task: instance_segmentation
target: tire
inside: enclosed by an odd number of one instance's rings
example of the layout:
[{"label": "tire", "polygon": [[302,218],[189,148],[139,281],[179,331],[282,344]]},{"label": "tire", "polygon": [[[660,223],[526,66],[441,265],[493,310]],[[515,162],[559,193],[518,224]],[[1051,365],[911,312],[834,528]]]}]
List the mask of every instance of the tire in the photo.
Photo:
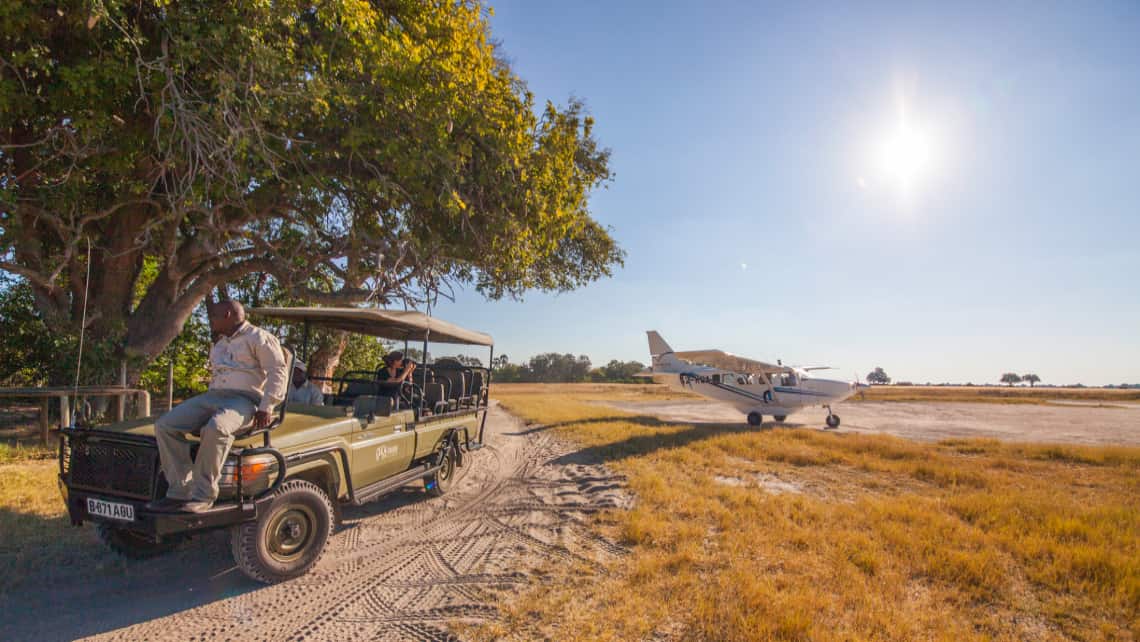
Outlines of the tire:
[{"label": "tire", "polygon": [[257,520],[234,526],[231,530],[231,551],[237,566],[251,579],[268,584],[285,581],[305,574],[320,559],[333,529],[333,507],[326,493],[317,485],[303,479],[293,479],[282,484]]},{"label": "tire", "polygon": [[763,419],[761,414],[754,411],[749,413],[747,417],[747,421],[750,426],[761,426]]},{"label": "tire", "polygon": [[441,452],[443,466],[440,470],[424,479],[425,489],[430,495],[438,497],[444,495],[450,488],[454,480],[456,465],[456,456],[454,450],[453,442],[448,442],[448,445],[444,446]]},{"label": "tire", "polygon": [[839,427],[841,422],[839,416],[834,414],[829,414],[826,419],[826,424],[829,429],[835,429]]},{"label": "tire", "polygon": [[778,422],[783,422],[786,420],[787,416],[785,415],[777,415],[773,418]]},{"label": "tire", "polygon": [[100,522],[96,524],[96,533],[101,542],[114,552],[128,559],[149,559],[169,552],[177,548],[186,538],[182,536],[168,536],[157,543],[150,537],[131,530]]}]

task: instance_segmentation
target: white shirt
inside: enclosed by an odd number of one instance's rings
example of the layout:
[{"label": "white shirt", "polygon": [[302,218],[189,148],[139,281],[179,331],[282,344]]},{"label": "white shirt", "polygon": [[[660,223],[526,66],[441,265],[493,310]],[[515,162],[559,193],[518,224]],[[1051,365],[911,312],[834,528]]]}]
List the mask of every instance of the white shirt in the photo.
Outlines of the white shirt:
[{"label": "white shirt", "polygon": [[221,338],[213,346],[210,353],[211,384],[209,389],[224,389],[251,393],[261,398],[258,410],[269,412],[285,398],[288,366],[282,347],[275,335],[244,321],[231,336]]},{"label": "white shirt", "polygon": [[320,388],[311,381],[307,381],[299,387],[293,386],[290,382],[288,397],[288,401],[292,403],[315,405],[324,405],[324,395]]}]

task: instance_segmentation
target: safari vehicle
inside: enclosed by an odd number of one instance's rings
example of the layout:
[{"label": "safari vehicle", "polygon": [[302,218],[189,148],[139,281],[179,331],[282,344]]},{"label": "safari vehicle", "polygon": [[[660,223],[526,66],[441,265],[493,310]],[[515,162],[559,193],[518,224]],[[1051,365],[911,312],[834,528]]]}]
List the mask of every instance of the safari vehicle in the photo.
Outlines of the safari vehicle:
[{"label": "safari vehicle", "polygon": [[[421,479],[426,491],[439,496],[448,490],[467,453],[482,447],[491,372],[488,368],[468,367],[454,360],[442,359],[417,367],[412,380],[395,386],[378,380],[378,372],[354,372],[330,381],[334,392],[325,396],[326,405],[281,404],[268,428],[240,432],[222,471],[221,494],[213,508],[204,513],[161,513],[146,510],[148,501],[165,496],[167,485],[160,468],[152,417],[102,426],[63,430],[59,451],[60,485],[73,525],[93,522],[102,541],[118,553],[138,559],[164,553],[192,534],[228,528],[233,556],[241,570],[254,579],[269,584],[303,575],[316,563],[328,541],[343,504],[361,504]],[[249,311],[255,317],[304,324],[302,356],[307,355],[310,328],[338,329],[399,341],[422,341],[426,355],[428,342],[488,346],[493,357],[492,338],[416,312],[343,308],[262,308]],[[188,435],[192,450],[198,438]]]}]

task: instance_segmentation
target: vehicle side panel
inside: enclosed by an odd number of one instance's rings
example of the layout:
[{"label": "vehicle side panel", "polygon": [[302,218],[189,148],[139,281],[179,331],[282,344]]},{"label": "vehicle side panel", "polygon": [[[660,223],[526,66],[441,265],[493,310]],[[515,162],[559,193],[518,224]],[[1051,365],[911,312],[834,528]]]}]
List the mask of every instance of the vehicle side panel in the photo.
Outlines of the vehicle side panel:
[{"label": "vehicle side panel", "polygon": [[437,417],[428,417],[417,424],[415,430],[418,436],[415,454],[415,458],[419,459],[428,456],[437,451],[445,435],[453,429],[458,429],[460,433],[460,441],[465,443],[467,435],[474,435],[476,431],[476,422],[477,414],[472,411],[453,415],[445,415]]}]

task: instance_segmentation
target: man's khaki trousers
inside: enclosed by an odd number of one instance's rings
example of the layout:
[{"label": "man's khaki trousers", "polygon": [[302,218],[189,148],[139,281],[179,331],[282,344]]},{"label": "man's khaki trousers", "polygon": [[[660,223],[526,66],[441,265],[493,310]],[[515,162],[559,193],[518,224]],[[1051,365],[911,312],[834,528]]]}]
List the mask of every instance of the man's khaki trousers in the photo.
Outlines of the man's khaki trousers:
[{"label": "man's khaki trousers", "polygon": [[[174,499],[213,502],[220,492],[218,486],[222,466],[234,440],[234,434],[252,422],[259,400],[255,394],[231,390],[213,389],[184,401],[160,417],[156,424],[156,436],[162,469],[170,486],[166,496]],[[185,440],[184,433],[200,433],[200,443],[196,459],[191,461],[190,443]]]}]

